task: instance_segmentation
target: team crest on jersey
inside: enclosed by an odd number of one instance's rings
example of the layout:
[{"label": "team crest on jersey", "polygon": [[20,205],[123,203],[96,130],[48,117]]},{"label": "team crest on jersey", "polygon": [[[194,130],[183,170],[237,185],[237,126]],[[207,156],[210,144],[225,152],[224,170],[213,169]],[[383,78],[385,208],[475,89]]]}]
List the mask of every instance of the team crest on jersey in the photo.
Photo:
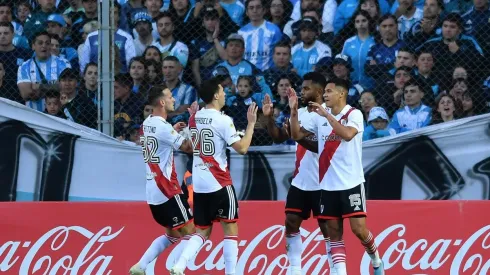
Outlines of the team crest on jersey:
[{"label": "team crest on jersey", "polygon": [[347,120],[345,119],[341,119],[340,123],[343,125],[346,125],[347,124]]}]

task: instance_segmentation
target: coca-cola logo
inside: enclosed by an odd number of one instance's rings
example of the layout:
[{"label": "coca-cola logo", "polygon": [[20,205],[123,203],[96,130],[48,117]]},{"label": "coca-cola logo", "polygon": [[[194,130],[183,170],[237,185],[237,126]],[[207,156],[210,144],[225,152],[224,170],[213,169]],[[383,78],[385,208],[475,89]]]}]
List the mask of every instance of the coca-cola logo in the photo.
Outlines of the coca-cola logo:
[{"label": "coca-cola logo", "polygon": [[[105,227],[95,233],[80,226],[59,226],[48,231],[35,242],[27,241],[9,241],[3,244],[0,248],[0,260],[3,259],[0,263],[0,271],[5,272],[10,270],[15,266],[20,264],[17,275],[30,275],[35,273],[48,275],[69,274],[74,275],[78,274],[91,275],[95,274],[100,275],[109,275],[112,271],[109,266],[114,256],[101,255],[100,251],[106,243],[114,239],[123,231],[124,227],[115,232],[110,226]],[[76,234],[85,239],[86,243],[77,255],[73,255],[73,248],[69,242],[74,240]],[[18,256],[23,248],[29,249],[22,260],[20,256]],[[51,253],[62,254],[62,256],[54,258]]]}]

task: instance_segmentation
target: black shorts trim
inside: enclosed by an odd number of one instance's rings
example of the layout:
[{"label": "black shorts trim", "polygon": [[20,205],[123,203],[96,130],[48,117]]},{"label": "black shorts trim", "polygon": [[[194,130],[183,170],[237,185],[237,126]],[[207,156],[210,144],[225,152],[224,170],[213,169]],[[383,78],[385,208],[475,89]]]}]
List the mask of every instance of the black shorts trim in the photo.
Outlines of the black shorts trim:
[{"label": "black shorts trim", "polygon": [[309,191],[302,190],[296,187],[291,185],[288,191],[285,208],[285,214],[294,214],[300,216],[303,220],[307,220],[311,215],[312,212],[315,219],[320,215],[320,206],[321,190]]}]

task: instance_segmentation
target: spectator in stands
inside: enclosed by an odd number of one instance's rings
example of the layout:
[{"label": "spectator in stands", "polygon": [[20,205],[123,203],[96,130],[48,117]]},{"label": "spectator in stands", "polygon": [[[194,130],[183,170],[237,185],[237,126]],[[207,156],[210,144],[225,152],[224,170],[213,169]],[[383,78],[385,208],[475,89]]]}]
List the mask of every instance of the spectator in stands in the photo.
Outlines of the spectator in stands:
[{"label": "spectator in stands", "polygon": [[83,26],[82,31],[83,31],[82,35],[82,39],[80,44],[78,44],[77,52],[79,57],[82,56],[83,52],[83,49],[87,36],[91,33],[98,30],[99,24],[97,21],[89,21]]},{"label": "spectator in stands", "polygon": [[130,61],[129,68],[129,73],[132,79],[133,84],[132,88],[132,92],[140,95],[140,97],[146,100],[148,95],[149,85],[146,78],[147,72],[147,68],[146,63],[143,57],[135,57]]},{"label": "spectator in stands", "polygon": [[73,21],[72,28],[72,32],[71,30],[73,42],[76,46],[84,42],[84,39],[82,39],[85,24],[92,21],[98,21],[98,16],[97,12],[98,0],[82,0],[82,5],[84,9],[84,14],[77,19]]},{"label": "spectator in stands", "polygon": [[163,58],[158,47],[154,46],[148,46],[145,50],[143,54],[146,60],[152,59],[160,63],[164,62],[163,61]]},{"label": "spectator in stands", "polygon": [[130,123],[140,123],[144,104],[144,100],[137,94],[131,92],[132,80],[129,74],[119,74],[115,76],[114,87],[114,128],[115,136],[120,136],[124,134],[126,130],[130,125]]},{"label": "spectator in stands", "polygon": [[463,112],[462,117],[468,117],[483,114],[488,112],[488,106],[486,106],[486,102],[480,98],[478,98],[479,96],[480,95],[476,92],[470,91],[466,91],[463,95],[462,108]]},{"label": "spectator in stands", "polygon": [[13,25],[15,34],[21,36],[23,35],[23,25],[18,23],[15,21],[13,19],[12,5],[4,0],[0,2],[0,22],[8,22],[12,24]]},{"label": "spectator in stands", "polygon": [[30,17],[26,21],[24,26],[25,30],[24,29],[23,35],[29,40],[35,39],[35,34],[42,31],[46,28],[46,22],[49,15],[56,12],[56,0],[39,0],[40,9],[36,10],[32,12]]},{"label": "spectator in stands", "polygon": [[487,64],[490,60],[490,9],[489,0],[473,0],[474,5],[467,13],[463,15],[463,21],[465,25],[465,33],[468,35],[474,36],[475,38],[481,46],[484,54],[487,60],[485,64],[486,65],[485,69],[487,70],[490,69],[490,65]]},{"label": "spectator in stands", "polygon": [[143,117],[142,121],[144,121],[151,113],[152,115],[153,109],[152,105],[150,105],[148,101],[147,103],[146,101],[143,111]]},{"label": "spectator in stands", "polygon": [[277,88],[276,89],[274,95],[275,93],[275,106],[279,106],[283,108],[281,109],[288,108],[288,95],[287,95],[289,88],[297,89],[297,86],[294,86],[290,79],[287,75],[283,75],[278,78],[277,82],[278,83],[273,86]]},{"label": "spectator in stands", "polygon": [[18,1],[16,4],[15,9],[16,11],[15,16],[16,22],[22,25],[23,26],[26,21],[26,20],[31,14],[32,10],[32,6],[26,1]]},{"label": "spectator in stands", "polygon": [[245,46],[244,58],[249,61],[262,71],[268,69],[273,63],[272,59],[273,47],[282,39],[282,32],[275,24],[265,20],[264,17],[266,7],[265,0],[248,0],[246,3],[246,14],[251,21],[237,32],[246,41]]},{"label": "spectator in stands", "polygon": [[375,28],[375,24],[372,20],[368,12],[363,10],[360,10],[355,13],[353,17],[355,24],[355,28],[358,34],[346,40],[343,46],[342,54],[349,56],[352,61],[353,67],[352,73],[350,75],[350,79],[355,83],[357,83],[366,88],[373,88],[374,86],[373,80],[367,76],[364,71],[364,65],[366,62],[369,50],[375,43],[373,35]]},{"label": "spectator in stands", "polygon": [[[226,98],[235,95],[236,89],[236,88],[233,82],[230,74],[227,68],[223,66],[217,66],[213,72],[212,71],[212,76],[218,80],[223,88],[226,96]],[[199,98],[199,103],[205,105],[203,101]]]},{"label": "spectator in stands", "polygon": [[[388,13],[390,8],[390,4],[385,0],[371,0],[378,2],[376,3],[367,1],[351,0],[343,0],[340,4],[336,12],[335,11],[335,16],[333,25],[334,31],[336,35],[346,26],[351,19],[352,15],[359,9],[359,4],[361,4],[361,9],[366,11],[373,10],[378,6],[381,12],[377,14],[379,17]],[[371,16],[374,20],[375,17],[372,14]],[[374,14],[374,10],[370,12]]]},{"label": "spectator in stands", "polygon": [[158,32],[160,37],[157,41],[153,43],[153,46],[156,46],[160,51],[164,59],[167,56],[173,56],[177,57],[183,67],[185,68],[187,64],[189,55],[189,51],[187,46],[183,42],[177,41],[174,37],[174,29],[175,29],[173,21],[174,21],[171,14],[167,12],[162,12],[155,20],[157,23]]},{"label": "spectator in stands", "polygon": [[360,84],[350,81],[350,75],[353,70],[352,65],[352,61],[350,57],[342,54],[339,54],[334,57],[332,64],[333,75],[337,78],[339,78],[347,81],[351,84],[348,91],[347,102],[350,105],[355,105],[358,101],[362,92],[365,90]]},{"label": "spectator in stands", "polygon": [[223,47],[224,43],[220,31],[220,23],[218,11],[212,7],[204,7],[201,13],[202,15],[202,22],[205,32],[205,36],[197,35],[197,37],[191,41],[190,48],[190,59],[192,62],[192,72],[196,86],[200,86],[203,79],[209,79],[214,68],[220,61],[226,59],[226,51]]},{"label": "spectator in stands", "polygon": [[423,10],[415,6],[415,0],[400,0],[399,5],[394,14],[397,18],[399,34],[400,34],[400,39],[403,39],[406,32],[408,32],[414,24],[422,19],[423,15]]},{"label": "spectator in stands", "polygon": [[[284,42],[288,42],[292,45],[294,46],[300,38],[300,26],[302,22],[302,20],[296,20],[298,21],[291,20],[289,21],[288,21],[283,30],[283,35],[284,33],[282,40]],[[314,18],[319,22],[320,22],[320,17],[317,9],[308,9],[303,11],[302,12],[302,16],[301,18],[309,17],[313,17]],[[323,42],[322,37],[323,39],[323,34],[316,38]]]},{"label": "spectator in stands", "polygon": [[394,78],[393,76],[394,82],[387,82],[386,86],[379,88],[377,96],[380,105],[383,106],[390,116],[397,110],[401,107],[403,107],[403,98],[405,85],[414,78],[413,71],[412,67],[404,66],[399,66],[395,71]]},{"label": "spectator in stands", "polygon": [[134,27],[136,33],[134,41],[135,45],[136,56],[141,56],[144,52],[147,47],[151,45],[156,41],[152,35],[152,19],[148,13],[144,12],[140,12],[135,14],[133,19]]},{"label": "spectator in stands", "polygon": [[285,26],[290,19],[291,13],[292,15],[293,6],[291,2],[287,0],[272,0],[268,9],[268,12],[266,12],[265,19],[275,24],[279,27],[280,30],[283,30]]},{"label": "spectator in stands", "polygon": [[0,96],[14,101],[21,102],[24,101],[20,95],[16,82],[18,69],[21,64],[32,57],[32,51],[24,48],[18,48],[13,45],[14,29],[11,23],[5,22],[0,22],[0,63],[4,63],[5,76],[4,74],[2,89],[0,89]]},{"label": "spectator in stands", "polygon": [[91,100],[94,104],[95,105],[97,105],[99,101],[98,98],[97,88],[98,84],[98,64],[96,63],[90,62],[92,63],[87,64],[83,73],[83,79],[81,87],[79,91],[79,92],[83,94]]},{"label": "spectator in stands", "polygon": [[66,119],[66,117],[62,110],[62,108],[60,98],[60,92],[55,89],[50,89],[50,90],[43,92],[45,93],[46,103],[46,108],[44,112],[44,113],[52,115],[61,118]]},{"label": "spectator in stands", "polygon": [[465,68],[461,66],[456,66],[453,71],[452,78],[453,80],[461,78],[466,80],[468,78],[468,74]]},{"label": "spectator in stands", "polygon": [[69,6],[69,7],[63,11],[63,15],[65,15],[73,22],[77,21],[80,18],[82,18],[85,12],[84,8],[82,4],[82,0],[70,0],[69,2],[68,0]]},{"label": "spectator in stands", "polygon": [[237,87],[237,91],[236,95],[226,98],[227,114],[232,117],[236,128],[240,131],[244,131],[247,126],[247,111],[249,106],[253,103],[257,104],[258,108],[262,108],[262,101],[265,94],[260,91],[255,92],[252,90],[254,86],[254,78],[250,76],[240,76],[238,80]]},{"label": "spectator in stands", "polygon": [[194,17],[194,8],[189,0],[172,0],[169,7],[168,11],[172,17],[173,24],[174,28],[174,37],[176,40],[184,42],[187,45],[191,38],[201,34],[197,33],[196,34],[196,30],[192,24]]},{"label": "spectator in stands", "polygon": [[182,71],[182,66],[176,56],[167,56],[163,62],[163,71],[165,82],[166,87],[170,89],[175,100],[174,107],[175,111],[169,113],[167,119],[167,120],[173,124],[180,122],[188,122],[189,114],[187,110],[194,101],[196,101],[197,97],[195,89],[190,85],[182,82],[179,78],[179,76]]},{"label": "spectator in stands", "polygon": [[162,64],[158,62],[153,59],[148,59],[150,60],[145,60],[147,71],[146,77],[148,81],[148,84],[151,86],[159,85],[163,83],[163,79]]},{"label": "spectator in stands", "polygon": [[296,87],[301,87],[302,83],[302,78],[298,75],[296,70],[291,62],[291,46],[287,41],[282,41],[274,46],[273,55],[273,65],[268,69],[264,73],[264,77],[267,84],[272,90],[276,90],[275,86],[281,76],[287,75],[291,81],[292,85]]},{"label": "spectator in stands", "polygon": [[365,71],[366,75],[375,79],[380,77],[389,70],[394,63],[395,63],[396,55],[399,49],[405,46],[404,42],[398,38],[398,30],[397,19],[392,15],[383,15],[379,21],[379,30],[381,37],[381,42],[378,43],[372,46],[369,52],[366,60]]},{"label": "spectator in stands", "polygon": [[378,105],[375,97],[373,93],[369,91],[364,91],[361,95],[359,100],[359,104],[364,118],[365,124],[367,125],[366,123],[368,119],[370,111],[372,108],[377,106]]},{"label": "spectator in stands", "polygon": [[389,118],[385,110],[381,107],[374,107],[369,111],[368,121],[368,125],[365,129],[363,133],[363,141],[366,141],[374,139],[383,137],[392,136],[396,134],[395,130],[389,127]]},{"label": "spectator in stands", "polygon": [[412,78],[405,86],[403,92],[404,107],[396,111],[390,124],[390,127],[394,129],[397,133],[401,133],[412,130],[422,128],[429,125],[432,117],[432,109],[422,103],[422,99],[426,91],[423,84]]},{"label": "spectator in stands", "polygon": [[424,43],[421,47],[430,52],[431,52],[435,61],[435,69],[441,79],[447,78],[449,73],[452,72],[455,67],[462,66],[468,70],[470,74],[472,74],[481,77],[481,70],[483,53],[480,47],[474,38],[462,34],[463,28],[463,24],[461,16],[455,13],[449,13],[443,21],[442,32],[442,36],[430,39]]},{"label": "spectator in stands", "polygon": [[433,111],[431,124],[437,124],[454,120],[456,119],[456,101],[452,95],[446,94],[440,94],[435,101],[435,108]]},{"label": "spectator in stands", "polygon": [[51,54],[51,38],[47,32],[40,32],[33,36],[32,47],[36,53],[34,57],[24,62],[18,69],[17,85],[18,85],[21,97],[26,101],[26,105],[41,112],[45,111],[45,103],[44,96],[40,90],[41,86],[52,85],[56,86],[58,85],[57,81],[61,72],[67,68],[70,68],[70,64],[64,60]]},{"label": "spectator in stands", "polygon": [[330,34],[328,39],[322,41],[331,41],[330,39],[332,38],[334,30],[334,19],[337,9],[337,1],[333,0],[319,1],[321,0],[298,0],[294,5],[293,12],[291,16],[291,20],[297,21],[301,19],[301,14],[303,14],[303,11],[313,9],[318,11],[320,15],[319,21],[322,28],[319,33],[326,33]]},{"label": "spectator in stands", "polygon": [[240,27],[243,25],[243,22],[245,10],[245,6],[244,6],[242,1],[234,0],[223,0],[219,1],[220,6],[226,11],[226,12],[235,24]]},{"label": "spectator in stands", "polygon": [[[400,4],[400,0],[395,0],[392,6],[391,7],[390,12],[391,14],[396,15],[397,11],[399,10]],[[424,3],[425,0],[416,0],[414,4],[416,8],[421,9],[423,9]],[[452,0],[448,0],[450,1]]]},{"label": "spectator in stands", "polygon": [[294,46],[291,51],[292,53],[292,63],[298,74],[302,77],[307,73],[312,71],[314,65],[322,58],[332,56],[331,48],[327,45],[321,42],[316,39],[318,35],[320,26],[318,25],[318,21],[312,17],[306,17],[302,19],[300,27],[300,36],[301,42]]},{"label": "spectator in stands", "polygon": [[423,18],[413,24],[409,31],[405,33],[404,39],[407,44],[414,49],[419,47],[426,41],[433,37],[441,34],[442,20],[441,16],[442,16],[444,9],[444,4],[443,0],[425,0],[423,11]]},{"label": "spectator in stands", "polygon": [[[129,62],[136,54],[134,45],[134,41],[130,34],[126,32],[119,28],[114,28],[115,31],[114,36],[114,43],[118,52],[119,62],[120,67],[122,72],[128,72]],[[80,56],[80,71],[84,71],[85,66],[90,62],[98,62],[98,30],[88,35],[84,45],[83,52],[82,56]],[[114,22],[118,22],[120,14],[121,8],[119,4],[116,1],[114,4]]]},{"label": "spectator in stands", "polygon": [[[422,50],[418,54],[416,63],[417,69],[415,73],[417,75],[421,78],[421,81],[423,81],[432,88],[433,97],[436,97],[441,91],[439,84],[440,80],[435,77],[433,71],[434,63],[434,59],[431,52],[426,51]],[[429,96],[431,95],[426,95]]]},{"label": "spectator in stands", "polygon": [[46,18],[47,27],[46,29],[49,34],[53,35],[57,35],[62,42],[63,40],[62,46],[65,47],[69,45],[70,45],[69,37],[66,36],[67,32],[67,24],[64,18],[61,14],[51,14]]},{"label": "spectator in stands", "polygon": [[72,68],[79,68],[79,64],[78,55],[77,51],[74,48],[70,47],[62,47],[62,45],[63,41],[56,35],[50,34],[51,40],[51,53],[55,56],[62,58],[69,62]]},{"label": "spectator in stands", "polygon": [[66,97],[66,101],[63,105],[63,111],[68,120],[81,124],[94,129],[97,127],[97,110],[93,102],[83,93],[77,91],[79,73],[75,69],[67,68],[61,74],[59,78],[60,80],[60,93]]},{"label": "spectator in stands", "polygon": [[136,22],[134,19],[136,19],[136,14],[146,12],[146,8],[143,4],[144,0],[129,0],[123,4],[121,4],[121,9],[120,28],[124,30],[129,33],[131,33],[131,29],[135,26]]},{"label": "spectator in stands", "polygon": [[463,100],[463,94],[470,90],[468,81],[462,78],[456,78],[458,79],[454,79],[452,83],[452,87],[449,92],[450,95],[454,97],[457,101],[462,102]]}]

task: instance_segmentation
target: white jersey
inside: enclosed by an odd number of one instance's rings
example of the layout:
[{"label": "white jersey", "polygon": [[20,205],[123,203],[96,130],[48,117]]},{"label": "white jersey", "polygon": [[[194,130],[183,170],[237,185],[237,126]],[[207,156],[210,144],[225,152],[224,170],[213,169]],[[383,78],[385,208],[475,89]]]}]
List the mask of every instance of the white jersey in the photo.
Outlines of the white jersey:
[{"label": "white jersey", "polygon": [[[343,125],[356,128],[358,132],[353,139],[349,141],[343,140],[340,136],[336,135],[327,119],[321,116],[316,116],[312,119],[301,124],[303,128],[317,135],[318,139],[319,163],[319,178],[322,191],[323,190],[333,191],[350,189],[364,182],[365,181],[362,163],[362,132],[364,131],[363,116],[361,112],[347,104],[340,113],[334,117]],[[331,111],[328,107],[327,111],[331,113]]]},{"label": "white jersey", "polygon": [[150,115],[143,123],[143,135],[141,138],[145,164],[146,162],[146,196],[148,204],[157,205],[164,203],[174,196],[183,192],[178,181],[174,163],[174,157],[173,155],[174,149],[179,149],[184,140],[184,138],[174,130],[170,123],[160,116],[154,116]]},{"label": "white jersey", "polygon": [[[301,190],[307,191],[311,191],[320,190],[320,186],[318,172],[318,154],[312,152],[308,150],[297,143],[295,165],[295,169],[293,175],[293,179],[291,184]],[[302,107],[298,111],[299,124],[306,123],[311,120],[318,116],[315,112],[308,112],[307,107]],[[308,138],[314,141],[318,141],[316,135],[315,135]]]},{"label": "white jersey", "polygon": [[194,152],[192,173],[192,177],[194,192],[201,193],[212,193],[232,184],[231,176],[228,167],[226,155],[226,147],[240,140],[232,120],[229,116],[223,114],[217,110],[204,108],[189,119],[189,125]]}]

